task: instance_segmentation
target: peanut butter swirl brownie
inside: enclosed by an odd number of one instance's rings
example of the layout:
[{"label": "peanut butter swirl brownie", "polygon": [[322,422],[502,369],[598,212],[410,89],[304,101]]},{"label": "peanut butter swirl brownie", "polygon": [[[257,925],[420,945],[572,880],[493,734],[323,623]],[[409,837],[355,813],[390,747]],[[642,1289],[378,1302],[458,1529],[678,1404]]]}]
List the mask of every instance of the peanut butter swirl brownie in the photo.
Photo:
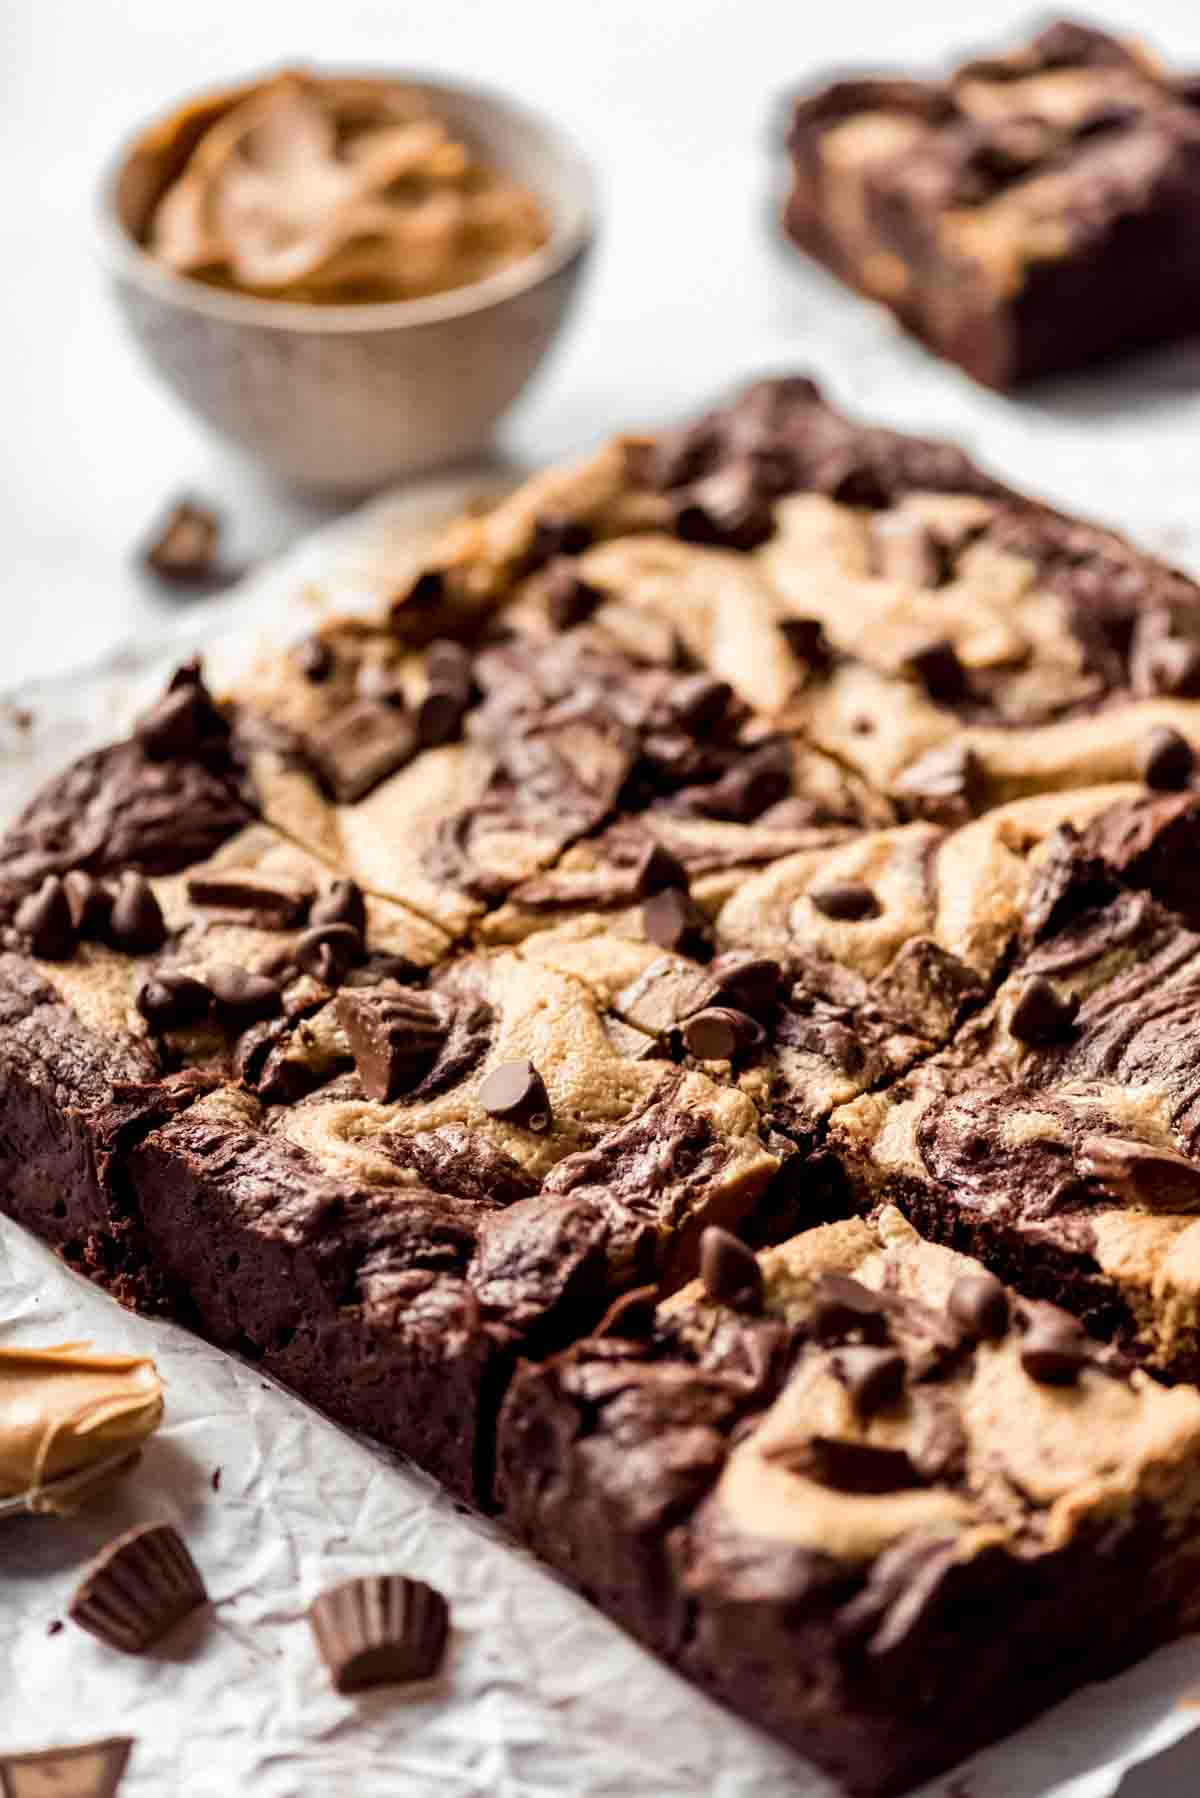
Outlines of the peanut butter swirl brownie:
[{"label": "peanut butter swirl brownie", "polygon": [[[686,427],[615,442],[456,525],[377,617],[333,620],[215,696],[188,663],[122,741],[82,759],[36,795],[0,842],[0,1204],[129,1304],[174,1314],[510,1520],[604,1604],[705,1683],[871,1792],[898,1788],[1187,1621],[1176,1587],[1190,1567],[1195,1398],[1132,1376],[1200,1377],[1200,1276],[1193,1277],[1200,1147],[1189,1047],[1199,954],[1200,589],[1123,541],[1002,487],[952,448],[852,423],[800,378],[764,382]],[[806,1322],[806,1257],[826,1258],[849,1316],[831,1362]],[[1098,1619],[1114,1582],[1130,1579],[1148,1608],[1118,1646]],[[1003,1302],[1007,1333],[946,1317],[952,1264],[990,1316]],[[1001,1700],[968,1707],[958,1682],[982,1654]],[[985,1604],[999,1621],[980,1643],[961,1618]],[[700,1272],[717,1307],[671,1298]],[[1058,1595],[1088,1586],[1068,1629]],[[979,1256],[968,1276],[944,1246]]]}]

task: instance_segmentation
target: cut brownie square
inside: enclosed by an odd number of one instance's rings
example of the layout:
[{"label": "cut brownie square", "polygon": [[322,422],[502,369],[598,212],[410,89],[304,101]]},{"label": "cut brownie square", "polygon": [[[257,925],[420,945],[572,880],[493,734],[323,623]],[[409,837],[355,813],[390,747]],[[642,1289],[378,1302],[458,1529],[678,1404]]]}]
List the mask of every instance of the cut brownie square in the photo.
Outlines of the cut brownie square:
[{"label": "cut brownie square", "polygon": [[886,306],[928,346],[989,386],[1004,388],[1191,330],[1200,293],[1200,238],[1195,205],[1200,157],[1200,120],[1194,108],[1194,82],[1173,76],[1140,47],[1071,21],[1058,21],[1015,50],[966,62],[944,81],[851,76],[802,97],[794,109],[789,137],[794,179],[784,218],[792,239],[852,287]]},{"label": "cut brownie square", "polygon": [[603,1334],[517,1376],[500,1414],[499,1487],[509,1525],[593,1600],[711,1692],[791,1742],[863,1798],[901,1792],[1012,1729],[1090,1678],[1104,1677],[1194,1622],[1200,1492],[1200,1397],[1133,1373],[1054,1307],[1019,1301],[972,1261],[922,1241],[893,1208],[871,1225],[859,1219],[817,1228],[732,1270],[713,1252],[707,1277],[733,1304],[691,1287],[653,1313],[628,1307]]}]

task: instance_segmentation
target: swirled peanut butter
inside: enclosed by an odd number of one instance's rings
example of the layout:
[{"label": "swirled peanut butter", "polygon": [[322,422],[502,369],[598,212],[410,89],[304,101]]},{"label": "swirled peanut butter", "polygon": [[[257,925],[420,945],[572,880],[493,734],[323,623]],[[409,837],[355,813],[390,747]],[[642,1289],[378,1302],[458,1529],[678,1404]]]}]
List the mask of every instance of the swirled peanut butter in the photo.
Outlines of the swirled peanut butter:
[{"label": "swirled peanut butter", "polygon": [[288,72],[246,91],[214,116],[153,211],[146,240],[149,251],[177,273],[255,296],[328,304],[406,300],[453,290],[496,273],[539,249],[548,236],[548,220],[537,196],[455,139],[432,110],[430,97],[417,87],[360,78],[323,78]]},{"label": "swirled peanut butter", "polygon": [[24,1497],[29,1511],[72,1512],[128,1469],[163,1416],[162,1385],[150,1358],[96,1353],[85,1343],[69,1343],[45,1348],[0,1347],[0,1500]]}]

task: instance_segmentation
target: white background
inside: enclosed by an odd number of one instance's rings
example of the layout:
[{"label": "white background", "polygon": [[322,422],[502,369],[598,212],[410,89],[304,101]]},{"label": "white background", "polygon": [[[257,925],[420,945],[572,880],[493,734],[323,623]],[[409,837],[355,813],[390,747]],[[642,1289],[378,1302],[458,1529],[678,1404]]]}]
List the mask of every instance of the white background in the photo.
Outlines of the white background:
[{"label": "white background", "polygon": [[[998,39],[1027,22],[1037,0],[1001,0],[982,11],[944,0],[364,0],[0,0],[0,590],[4,604],[0,686],[88,661],[179,609],[143,588],[130,552],[166,499],[189,487],[225,505],[237,557],[260,557],[312,521],[315,513],[275,494],[212,442],[145,373],[109,307],[93,249],[89,209],[99,169],[128,130],[190,89],[286,60],[339,60],[462,73],[503,86],[556,113],[597,161],[604,187],[604,235],[584,299],[561,351],[503,428],[504,447],[524,460],[542,460],[582,445],[611,427],[666,416],[747,372],[786,366],[816,369],[835,394],[897,422],[963,436],[1005,474],[1126,524],[1177,556],[1185,555],[1200,453],[1179,455],[1180,418],[1196,414],[1200,359],[1176,355],[1014,403],[985,395],[901,341],[884,320],[779,248],[768,225],[768,148],[779,95],[834,63],[935,65],[955,48]],[[1123,13],[1175,60],[1200,68],[1200,9],[1193,0],[1140,0]],[[1121,21],[1121,9],[1097,0],[1091,16]]]}]

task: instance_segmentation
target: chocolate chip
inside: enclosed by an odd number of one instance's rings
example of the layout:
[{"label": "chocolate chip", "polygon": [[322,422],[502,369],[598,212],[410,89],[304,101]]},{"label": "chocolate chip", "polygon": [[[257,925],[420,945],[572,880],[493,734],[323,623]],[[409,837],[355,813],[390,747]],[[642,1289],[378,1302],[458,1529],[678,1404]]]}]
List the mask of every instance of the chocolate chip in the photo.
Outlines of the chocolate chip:
[{"label": "chocolate chip", "polygon": [[930,698],[937,703],[948,705],[961,700],[966,690],[966,675],[954,644],[948,639],[937,639],[914,650],[905,660],[905,669],[921,683]]},{"label": "chocolate chip", "polygon": [[346,1034],[365,1095],[376,1103],[389,1103],[413,1089],[432,1066],[447,1036],[447,1019],[443,1007],[431,996],[397,987],[381,986],[365,989],[342,989],[335,1002],[337,1020]]},{"label": "chocolate chip", "polygon": [[810,891],[808,896],[814,906],[826,916],[839,921],[860,921],[880,915],[881,908],[872,889],[861,882],[847,881],[832,884],[822,889]]},{"label": "chocolate chip", "polygon": [[1084,1139],[1076,1159],[1077,1170],[1086,1179],[1095,1181],[1113,1196],[1144,1210],[1186,1215],[1200,1210],[1200,1168],[1176,1151],[1115,1136],[1094,1135]]},{"label": "chocolate chip", "polygon": [[565,514],[546,514],[536,518],[529,560],[531,568],[539,568],[555,558],[581,554],[590,544],[593,538],[590,529],[583,521]]},{"label": "chocolate chip", "polygon": [[906,1368],[904,1357],[897,1350],[863,1344],[838,1349],[830,1360],[835,1377],[846,1387],[857,1410],[862,1417],[868,1417],[897,1399],[903,1390]]},{"label": "chocolate chip", "polygon": [[1147,786],[1155,790],[1171,791],[1181,789],[1189,783],[1195,767],[1195,754],[1189,742],[1179,731],[1167,726],[1158,726],[1148,733],[1139,752],[1139,767],[1142,778]]},{"label": "chocolate chip", "polygon": [[731,950],[716,956],[709,966],[709,973],[721,1002],[760,1021],[772,1012],[779,1000],[783,976],[781,965],[774,958],[761,956],[745,950]]},{"label": "chocolate chip", "polygon": [[130,871],[122,875],[116,890],[108,925],[109,937],[114,946],[128,953],[148,952],[160,948],[166,938],[167,931],[160,905],[151,887],[140,874]]},{"label": "chocolate chip", "polygon": [[301,642],[294,652],[297,665],[306,679],[313,684],[325,683],[334,671],[336,658],[332,649],[319,635],[312,635]]},{"label": "chocolate chip", "polygon": [[367,927],[367,916],[365,900],[361,888],[352,879],[337,879],[312,905],[308,914],[312,925],[349,924],[365,938]]},{"label": "chocolate chip", "polygon": [[561,561],[552,564],[546,576],[543,588],[548,617],[556,630],[565,631],[588,619],[606,597],[601,589],[584,580],[575,573],[569,562]]},{"label": "chocolate chip", "polygon": [[795,658],[816,672],[826,671],[832,663],[833,653],[820,620],[812,617],[789,617],[779,621],[778,627],[789,649]]},{"label": "chocolate chip", "polygon": [[689,1053],[703,1061],[731,1060],[742,1048],[757,1046],[764,1038],[762,1027],[752,1018],[732,1008],[710,1007],[697,1013],[684,1024],[682,1034],[684,1043]]},{"label": "chocolate chip", "polygon": [[982,796],[983,767],[976,753],[966,744],[959,742],[929,750],[906,768],[897,779],[895,789],[923,817],[953,821],[976,808]]},{"label": "chocolate chip", "polygon": [[206,980],[222,1018],[233,1029],[240,1030],[252,1023],[277,1015],[281,1008],[281,992],[277,981],[235,964],[217,963],[207,971]]},{"label": "chocolate chip", "polygon": [[782,1465],[789,1471],[801,1474],[835,1490],[858,1494],[877,1494],[907,1489],[922,1484],[921,1479],[907,1452],[870,1442],[816,1435],[801,1443],[779,1443],[769,1451],[768,1458]]},{"label": "chocolate chip", "polygon": [[143,566],[158,579],[178,586],[193,585],[209,585],[220,578],[217,563],[221,523],[213,510],[182,498],[172,508],[142,553]]},{"label": "chocolate chip", "polygon": [[646,897],[642,906],[643,927],[649,940],[664,949],[700,960],[707,960],[712,950],[712,935],[709,920],[687,893],[673,887]]},{"label": "chocolate chip", "polygon": [[47,875],[36,892],[25,897],[17,908],[14,921],[17,930],[28,941],[32,954],[39,959],[54,961],[69,960],[74,953],[77,939],[75,926],[63,881],[57,876]]},{"label": "chocolate chip", "polygon": [[79,937],[94,940],[104,940],[108,933],[114,895],[107,884],[88,872],[81,870],[72,870],[65,875],[63,882],[75,929]]},{"label": "chocolate chip", "polygon": [[199,684],[187,683],[170,689],[138,719],[134,734],[145,754],[155,761],[183,758],[196,754],[225,725],[213,708],[205,689]]},{"label": "chocolate chip", "polygon": [[1071,1030],[1079,1007],[1079,998],[1073,994],[1062,998],[1045,977],[1038,975],[1026,981],[1019,998],[1011,1011],[1009,1025],[1012,1035],[1029,1046],[1044,1047],[1063,1040]]},{"label": "chocolate chip", "polygon": [[887,1341],[890,1333],[886,1304],[879,1294],[850,1276],[832,1272],[821,1275],[814,1287],[811,1326],[815,1338],[824,1343],[841,1342],[856,1336],[866,1343],[879,1344]]},{"label": "chocolate chip", "polygon": [[265,928],[284,929],[300,923],[308,913],[313,896],[313,887],[307,880],[262,871],[257,868],[229,866],[201,871],[188,876],[187,889],[189,900],[196,906],[249,913],[254,922]]},{"label": "chocolate chip", "polygon": [[702,1232],[700,1242],[700,1276],[707,1298],[743,1312],[756,1313],[762,1308],[764,1290],[762,1270],[755,1254],[733,1234],[718,1226],[708,1226]]},{"label": "chocolate chip", "polygon": [[541,1074],[528,1060],[516,1060],[499,1065],[485,1077],[479,1091],[479,1104],[490,1116],[518,1124],[538,1132],[547,1131],[551,1121],[550,1103]]},{"label": "chocolate chip", "polygon": [[147,979],[139,989],[135,1001],[138,1012],[154,1029],[161,1030],[186,1026],[207,1016],[212,1004],[212,993],[202,981],[183,973],[160,971]]},{"label": "chocolate chip", "polygon": [[423,747],[437,747],[450,741],[459,733],[468,698],[459,689],[432,686],[420,701],[415,714],[416,731],[419,744]]},{"label": "chocolate chip", "polygon": [[1081,1324],[1071,1315],[1051,1305],[1040,1305],[1026,1308],[1020,1352],[1021,1364],[1027,1374],[1037,1382],[1062,1385],[1073,1384],[1090,1359],[1090,1345]]},{"label": "chocolate chip", "polygon": [[693,735],[700,735],[713,727],[727,716],[734,696],[732,688],[728,682],[705,675],[683,675],[673,683],[670,698],[671,711],[688,729]]},{"label": "chocolate chip", "polygon": [[341,804],[355,804],[411,759],[417,747],[416,727],[407,713],[377,702],[358,700],[348,704],[309,734],[309,745],[319,773],[332,797]]},{"label": "chocolate chip", "polygon": [[352,924],[333,922],[316,925],[304,932],[293,946],[292,956],[298,966],[328,986],[338,985],[352,966],[362,958],[364,950],[362,934]]},{"label": "chocolate chip", "polygon": [[688,885],[687,873],[681,862],[660,843],[652,843],[644,852],[636,866],[634,880],[634,894],[643,899],[670,890],[686,892]]},{"label": "chocolate chip", "polygon": [[996,1277],[985,1271],[960,1275],[955,1281],[948,1294],[947,1307],[951,1319],[972,1337],[996,1340],[1004,1336],[1009,1326],[1010,1307],[1007,1289]]}]

